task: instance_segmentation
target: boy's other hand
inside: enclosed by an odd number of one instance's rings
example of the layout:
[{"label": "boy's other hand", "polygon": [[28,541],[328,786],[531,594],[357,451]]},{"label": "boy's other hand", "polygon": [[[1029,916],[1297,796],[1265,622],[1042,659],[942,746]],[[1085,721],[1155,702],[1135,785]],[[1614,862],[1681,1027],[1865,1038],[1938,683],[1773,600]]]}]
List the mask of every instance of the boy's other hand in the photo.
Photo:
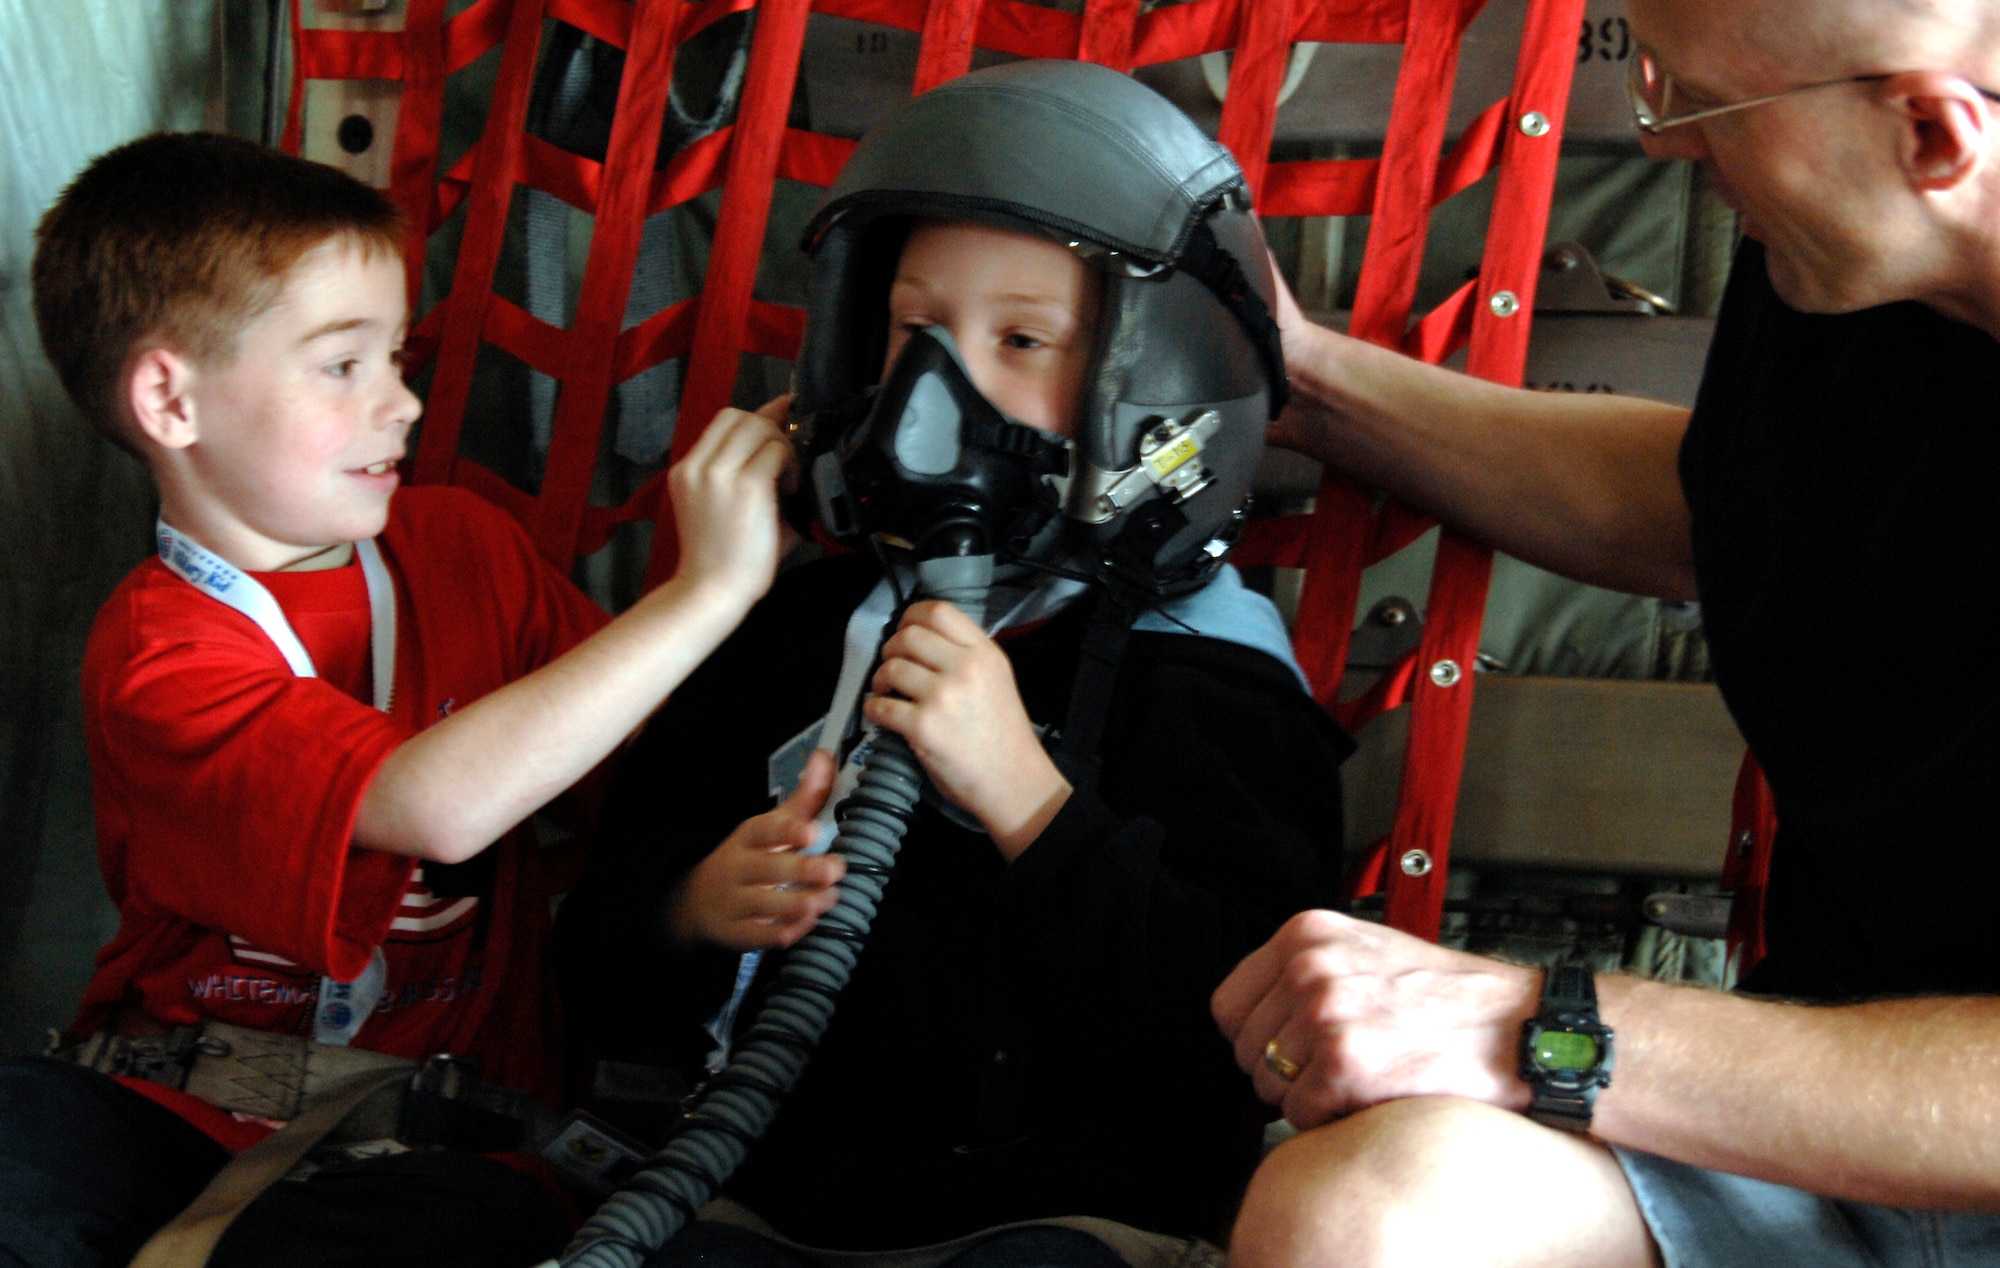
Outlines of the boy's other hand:
[{"label": "boy's other hand", "polygon": [[794,794],[773,810],[745,821],[683,880],[670,896],[667,918],[670,935],[684,945],[703,940],[738,952],[789,946],[805,935],[839,897],[835,887],[845,873],[845,861],[837,855],[809,855],[802,852],[815,841],[814,820],[828,797],[836,770],[829,754],[818,750],[811,754]]},{"label": "boy's other hand", "polygon": [[1036,736],[1019,695],[1007,656],[973,620],[948,603],[924,602],[908,608],[896,633],[885,643],[865,711],[871,722],[902,735],[942,793],[981,822],[1009,862],[1033,843],[1073,791]]},{"label": "boy's other hand", "polygon": [[780,426],[788,416],[791,397],[782,395],[753,412],[724,408],[668,476],[681,554],[676,576],[697,590],[712,591],[745,608],[765,593],[774,579],[777,563],[795,539],[782,522],[777,505],[779,490],[796,480],[796,458]]}]

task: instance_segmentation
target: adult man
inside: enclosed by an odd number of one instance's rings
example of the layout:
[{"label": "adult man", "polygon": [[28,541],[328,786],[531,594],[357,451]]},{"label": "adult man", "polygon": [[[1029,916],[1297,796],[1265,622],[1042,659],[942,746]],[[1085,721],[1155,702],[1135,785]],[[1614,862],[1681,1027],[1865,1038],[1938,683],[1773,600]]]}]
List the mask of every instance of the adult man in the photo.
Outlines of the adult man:
[{"label": "adult man", "polygon": [[[1747,987],[1828,1005],[1808,1007],[1606,976],[1595,984],[1601,1020],[1615,1035],[1615,1079],[1594,1100],[1541,1093],[1543,1119],[1582,1118],[1589,1131],[1555,1132],[1520,1115],[1538,1095],[1516,1070],[1523,1022],[1537,1015],[1544,973],[1444,950],[1327,912],[1297,917],[1217,991],[1215,1013],[1262,1092],[1305,1132],[1273,1154],[1252,1184],[1231,1250],[1237,1263],[1689,1264],[2000,1263],[2000,1206],[2000,1002],[2000,965],[1986,935],[2000,888],[1991,758],[2000,697],[1975,671],[1901,691],[1860,691],[1854,678],[1914,662],[1931,682],[1974,649],[2000,603],[1991,461],[2000,451],[2000,148],[2000,6],[1989,0],[1631,0],[1630,21],[1643,46],[1633,100],[1651,154],[1703,162],[1747,234],[1695,412],[1612,398],[1532,396],[1446,375],[1282,315],[1296,394],[1281,437],[1527,559],[1599,584],[1702,601],[1723,693],[1773,780],[1781,822],[1771,897],[1773,954]],[[1943,607],[1892,635],[1883,624],[1918,589]],[[1586,1043],[1571,1064],[1595,1067]]]}]

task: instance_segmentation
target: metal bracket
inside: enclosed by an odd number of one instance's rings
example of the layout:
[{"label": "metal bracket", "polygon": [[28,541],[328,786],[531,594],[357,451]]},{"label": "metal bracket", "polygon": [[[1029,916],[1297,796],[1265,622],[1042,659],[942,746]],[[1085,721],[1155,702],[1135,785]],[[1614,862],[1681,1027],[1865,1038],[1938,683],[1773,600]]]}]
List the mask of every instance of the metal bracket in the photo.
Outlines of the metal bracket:
[{"label": "metal bracket", "polygon": [[1139,464],[1116,472],[1079,462],[1073,518],[1092,524],[1107,523],[1133,506],[1155,487],[1171,502],[1185,501],[1207,487],[1214,477],[1199,455],[1221,426],[1222,416],[1215,410],[1201,410],[1185,422],[1163,418],[1141,435],[1138,448]]},{"label": "metal bracket", "polygon": [[1689,936],[1720,939],[1727,935],[1732,902],[1730,896],[1657,892],[1644,899],[1642,910],[1647,921],[1669,931]]},{"label": "metal bracket", "polygon": [[1537,313],[1554,312],[1630,313],[1635,314],[1674,313],[1675,307],[1670,301],[1635,284],[1604,272],[1589,251],[1579,243],[1565,241],[1552,244],[1544,257],[1535,303]]}]

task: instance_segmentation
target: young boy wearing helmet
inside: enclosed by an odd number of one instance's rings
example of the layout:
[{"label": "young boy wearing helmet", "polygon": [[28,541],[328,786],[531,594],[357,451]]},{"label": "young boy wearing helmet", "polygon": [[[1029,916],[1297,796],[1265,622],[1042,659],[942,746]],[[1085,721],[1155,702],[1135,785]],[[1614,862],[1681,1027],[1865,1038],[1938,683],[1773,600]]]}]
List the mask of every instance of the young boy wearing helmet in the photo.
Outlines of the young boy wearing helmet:
[{"label": "young boy wearing helmet", "polygon": [[[831,905],[842,861],[818,854],[837,764],[883,729],[905,738],[931,780],[864,948],[816,1056],[727,1191],[797,1245],[874,1250],[936,1243],[1015,1221],[1081,1215],[1184,1236],[1218,1237],[1258,1153],[1257,1101],[1209,1021],[1207,997],[1232,966],[1292,912],[1332,899],[1341,861],[1338,764],[1351,745],[1306,694],[1275,610],[1222,565],[1283,380],[1268,314],[1268,262],[1234,162],[1164,100],[1126,77],[1078,62],[1023,62],[967,76],[912,100],[864,138],[807,231],[816,277],[793,406],[827,530],[864,549],[792,570],[629,752],[588,874],[566,902],[557,937],[574,1023],[601,1056],[664,1058],[697,1070],[744,952],[791,947]],[[971,600],[903,603],[910,557],[993,554],[992,584]],[[752,1254],[738,1231],[697,1223],[653,1262]],[[1066,1229],[1084,1245],[1056,1256],[1108,1257],[1100,1243]],[[738,822],[766,796],[784,796],[778,809]],[[750,1017],[773,954],[736,1021]]]}]

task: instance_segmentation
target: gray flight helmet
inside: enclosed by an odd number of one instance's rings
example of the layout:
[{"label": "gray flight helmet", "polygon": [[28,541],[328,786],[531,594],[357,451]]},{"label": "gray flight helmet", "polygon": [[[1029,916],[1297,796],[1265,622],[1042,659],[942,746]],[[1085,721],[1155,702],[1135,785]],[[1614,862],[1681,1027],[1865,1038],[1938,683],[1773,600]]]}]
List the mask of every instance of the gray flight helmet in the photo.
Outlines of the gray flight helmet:
[{"label": "gray flight helmet", "polygon": [[1086,62],[1044,60],[1016,62],[964,75],[901,105],[863,137],[809,223],[803,246],[813,260],[813,288],[796,375],[793,411],[807,455],[832,447],[883,372],[889,291],[903,242],[914,220],[965,220],[1039,234],[1066,245],[1103,274],[1102,308],[1075,436],[1075,460],[1064,501],[1066,562],[1157,596],[1181,593],[1205,584],[1240,529],[1266,426],[1288,391],[1273,313],[1275,295],[1268,256],[1239,165],[1169,101],[1129,77]]}]

